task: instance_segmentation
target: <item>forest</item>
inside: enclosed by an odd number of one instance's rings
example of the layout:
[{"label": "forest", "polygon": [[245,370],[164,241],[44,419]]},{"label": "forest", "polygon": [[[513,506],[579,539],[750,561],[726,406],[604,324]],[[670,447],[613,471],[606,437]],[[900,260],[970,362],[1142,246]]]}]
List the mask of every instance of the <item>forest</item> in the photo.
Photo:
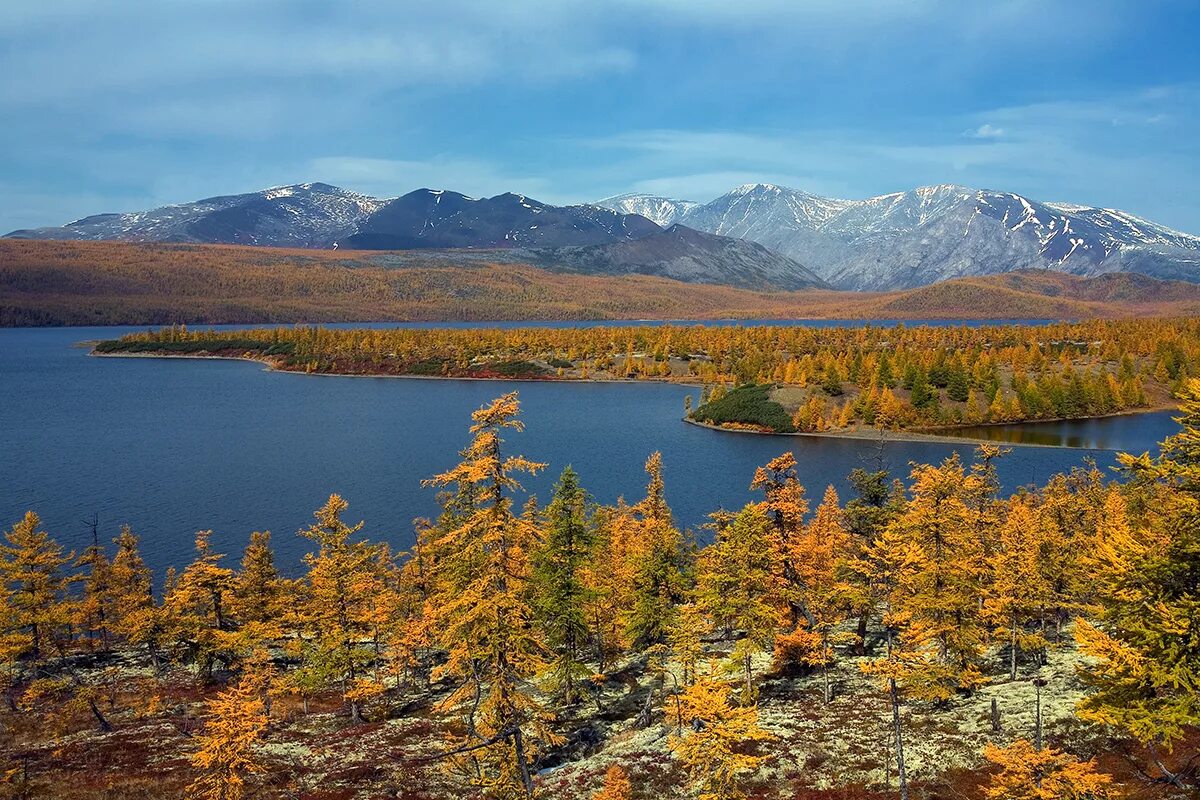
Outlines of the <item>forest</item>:
[{"label": "forest", "polygon": [[[161,576],[151,575],[128,526],[78,553],[63,551],[32,510],[11,524],[0,544],[0,796],[18,798],[556,798],[590,800],[943,797],[1024,800],[1189,797],[1200,788],[1200,379],[1180,385],[1180,428],[1155,455],[1124,455],[1116,477],[1086,466],[1005,497],[994,474],[1003,449],[982,444],[971,460],[913,465],[904,481],[881,469],[855,469],[852,497],[800,484],[790,452],[773,459],[746,479],[759,498],[737,510],[714,510],[704,531],[680,530],[672,519],[660,457],[649,454],[645,497],[607,507],[591,501],[580,476],[566,466],[546,502],[523,496],[520,477],[549,468],[518,455],[522,424],[517,393],[505,394],[474,412],[458,465],[425,481],[442,508],[437,519],[415,519],[412,548],[400,553],[352,519],[347,500],[333,494],[299,535],[311,544],[299,575],[280,574],[267,530],[252,532],[238,564],[212,549],[209,530],[196,533],[194,560]],[[325,349],[368,333],[301,332]],[[1036,331],[994,329],[1015,355]],[[819,332],[725,332],[732,342]],[[692,346],[703,331],[644,332]],[[1168,327],[1144,331],[1142,347],[1156,353]],[[913,332],[931,339],[982,334],[953,330]],[[895,336],[895,332],[840,332],[835,337]]]},{"label": "forest", "polygon": [[724,427],[777,432],[843,432],[861,429],[924,430],[1031,420],[1084,418],[1165,407],[1189,377],[1200,374],[1200,318],[1105,320],[1038,325],[938,326],[678,326],[488,329],[333,329],[310,325],[220,332],[177,325],[97,343],[98,354],[214,355],[262,360],[279,369],[315,373],[577,380],[663,380],[701,385],[697,406],[685,409],[689,419]]}]

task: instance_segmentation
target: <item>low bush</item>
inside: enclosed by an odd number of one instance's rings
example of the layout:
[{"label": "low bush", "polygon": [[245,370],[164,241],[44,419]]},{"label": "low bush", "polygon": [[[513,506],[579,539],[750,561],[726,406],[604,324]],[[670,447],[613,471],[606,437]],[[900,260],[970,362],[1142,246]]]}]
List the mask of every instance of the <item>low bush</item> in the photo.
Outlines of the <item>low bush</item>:
[{"label": "low bush", "polygon": [[736,388],[715,401],[711,401],[701,406],[692,413],[693,420],[719,425],[730,423],[756,426],[781,433],[795,432],[795,427],[791,417],[781,404],[770,399],[771,386],[750,384]]}]

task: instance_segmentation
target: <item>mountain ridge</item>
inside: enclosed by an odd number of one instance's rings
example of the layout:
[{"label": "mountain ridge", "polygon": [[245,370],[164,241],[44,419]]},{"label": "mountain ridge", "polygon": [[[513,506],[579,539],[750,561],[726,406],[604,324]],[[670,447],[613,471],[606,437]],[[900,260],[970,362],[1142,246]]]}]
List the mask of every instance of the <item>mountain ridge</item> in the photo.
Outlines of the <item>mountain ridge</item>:
[{"label": "mountain ridge", "polygon": [[[883,291],[913,288],[955,278],[1042,268],[1083,276],[1132,272],[1200,283],[1200,238],[1123,211],[1062,202],[1041,202],[1013,193],[943,183],[859,200],[829,198],[771,183],[746,183],[705,204],[648,194],[622,194],[590,204],[555,206],[512,192],[481,199],[448,190],[419,189],[394,198],[373,198],[323,183],[303,183],[237,195],[224,195],[137,212],[97,214],[61,226],[15,231],[8,238],[241,244],[256,246],[375,249],[561,249],[630,243],[676,224],[705,233],[753,242],[773,252],[755,252],[756,266],[740,260],[753,251],[727,246],[728,263],[692,264],[691,275],[739,286],[758,285],[752,273],[779,277],[773,288],[790,288],[817,279],[842,290]],[[626,254],[589,259],[599,269],[636,269]],[[683,260],[671,265],[655,262],[666,274],[685,274]],[[781,272],[779,256],[801,265],[804,271]],[[579,263],[590,261],[581,253],[565,250],[559,255]],[[643,247],[648,259],[654,248]]]},{"label": "mountain ridge", "polygon": [[[940,184],[858,200],[827,198],[779,185],[759,183],[740,186],[681,215],[680,222],[701,230],[749,239],[797,259],[839,289],[882,290],[910,288],[952,278],[1044,267],[1074,274],[1096,275],[1108,272],[1140,272],[1162,278],[1200,281],[1200,238],[1120,210],[1059,202],[1047,203],[1029,199],[1015,193],[974,188],[953,184]],[[624,205],[637,203],[627,196]]]}]

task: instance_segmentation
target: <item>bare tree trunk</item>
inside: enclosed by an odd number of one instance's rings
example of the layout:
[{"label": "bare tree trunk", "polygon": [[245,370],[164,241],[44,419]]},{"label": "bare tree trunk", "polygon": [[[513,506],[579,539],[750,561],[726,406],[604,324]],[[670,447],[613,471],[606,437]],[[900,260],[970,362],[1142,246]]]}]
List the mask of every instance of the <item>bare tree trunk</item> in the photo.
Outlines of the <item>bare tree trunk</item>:
[{"label": "bare tree trunk", "polygon": [[1162,774],[1165,780],[1172,785],[1181,789],[1185,788],[1181,780],[1177,774],[1170,771],[1162,762],[1153,743],[1149,743],[1146,747],[1147,751],[1156,767]]},{"label": "bare tree trunk", "polygon": [[829,673],[829,646],[827,638],[823,643],[822,673],[824,688],[824,700],[826,704],[831,703],[832,697],[832,692],[831,681]]},{"label": "bare tree trunk", "polygon": [[1015,613],[1011,618],[1010,653],[1010,680],[1014,682],[1017,678],[1017,623]]},{"label": "bare tree trunk", "polygon": [[107,733],[112,731],[112,727],[100,710],[94,701],[89,699],[89,704],[91,712],[96,720],[101,732]]},{"label": "bare tree trunk", "polygon": [[750,652],[748,650],[743,657],[743,662],[745,678],[745,703],[748,705],[752,703],[754,695],[752,671],[752,661]]},{"label": "bare tree trunk", "polygon": [[896,750],[900,796],[900,800],[908,800],[909,796],[905,763],[904,758],[899,696],[895,678],[890,678],[889,683],[889,692],[891,701]]},{"label": "bare tree trunk", "polygon": [[514,756],[517,760],[522,782],[525,792],[527,798],[533,798],[534,794],[532,776],[529,769],[529,765],[525,755],[522,731],[518,726],[513,732]]}]

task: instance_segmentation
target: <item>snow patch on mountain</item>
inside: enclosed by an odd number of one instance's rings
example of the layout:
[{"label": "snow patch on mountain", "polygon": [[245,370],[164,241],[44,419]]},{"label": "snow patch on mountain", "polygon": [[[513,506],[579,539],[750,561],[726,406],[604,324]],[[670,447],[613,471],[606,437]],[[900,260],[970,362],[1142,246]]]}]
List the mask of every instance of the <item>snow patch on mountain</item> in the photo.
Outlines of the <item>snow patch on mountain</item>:
[{"label": "snow patch on mountain", "polygon": [[596,205],[626,214],[636,214],[651,220],[661,227],[668,228],[686,214],[701,205],[697,202],[670,198],[655,195],[630,193],[602,199],[594,204]]}]

